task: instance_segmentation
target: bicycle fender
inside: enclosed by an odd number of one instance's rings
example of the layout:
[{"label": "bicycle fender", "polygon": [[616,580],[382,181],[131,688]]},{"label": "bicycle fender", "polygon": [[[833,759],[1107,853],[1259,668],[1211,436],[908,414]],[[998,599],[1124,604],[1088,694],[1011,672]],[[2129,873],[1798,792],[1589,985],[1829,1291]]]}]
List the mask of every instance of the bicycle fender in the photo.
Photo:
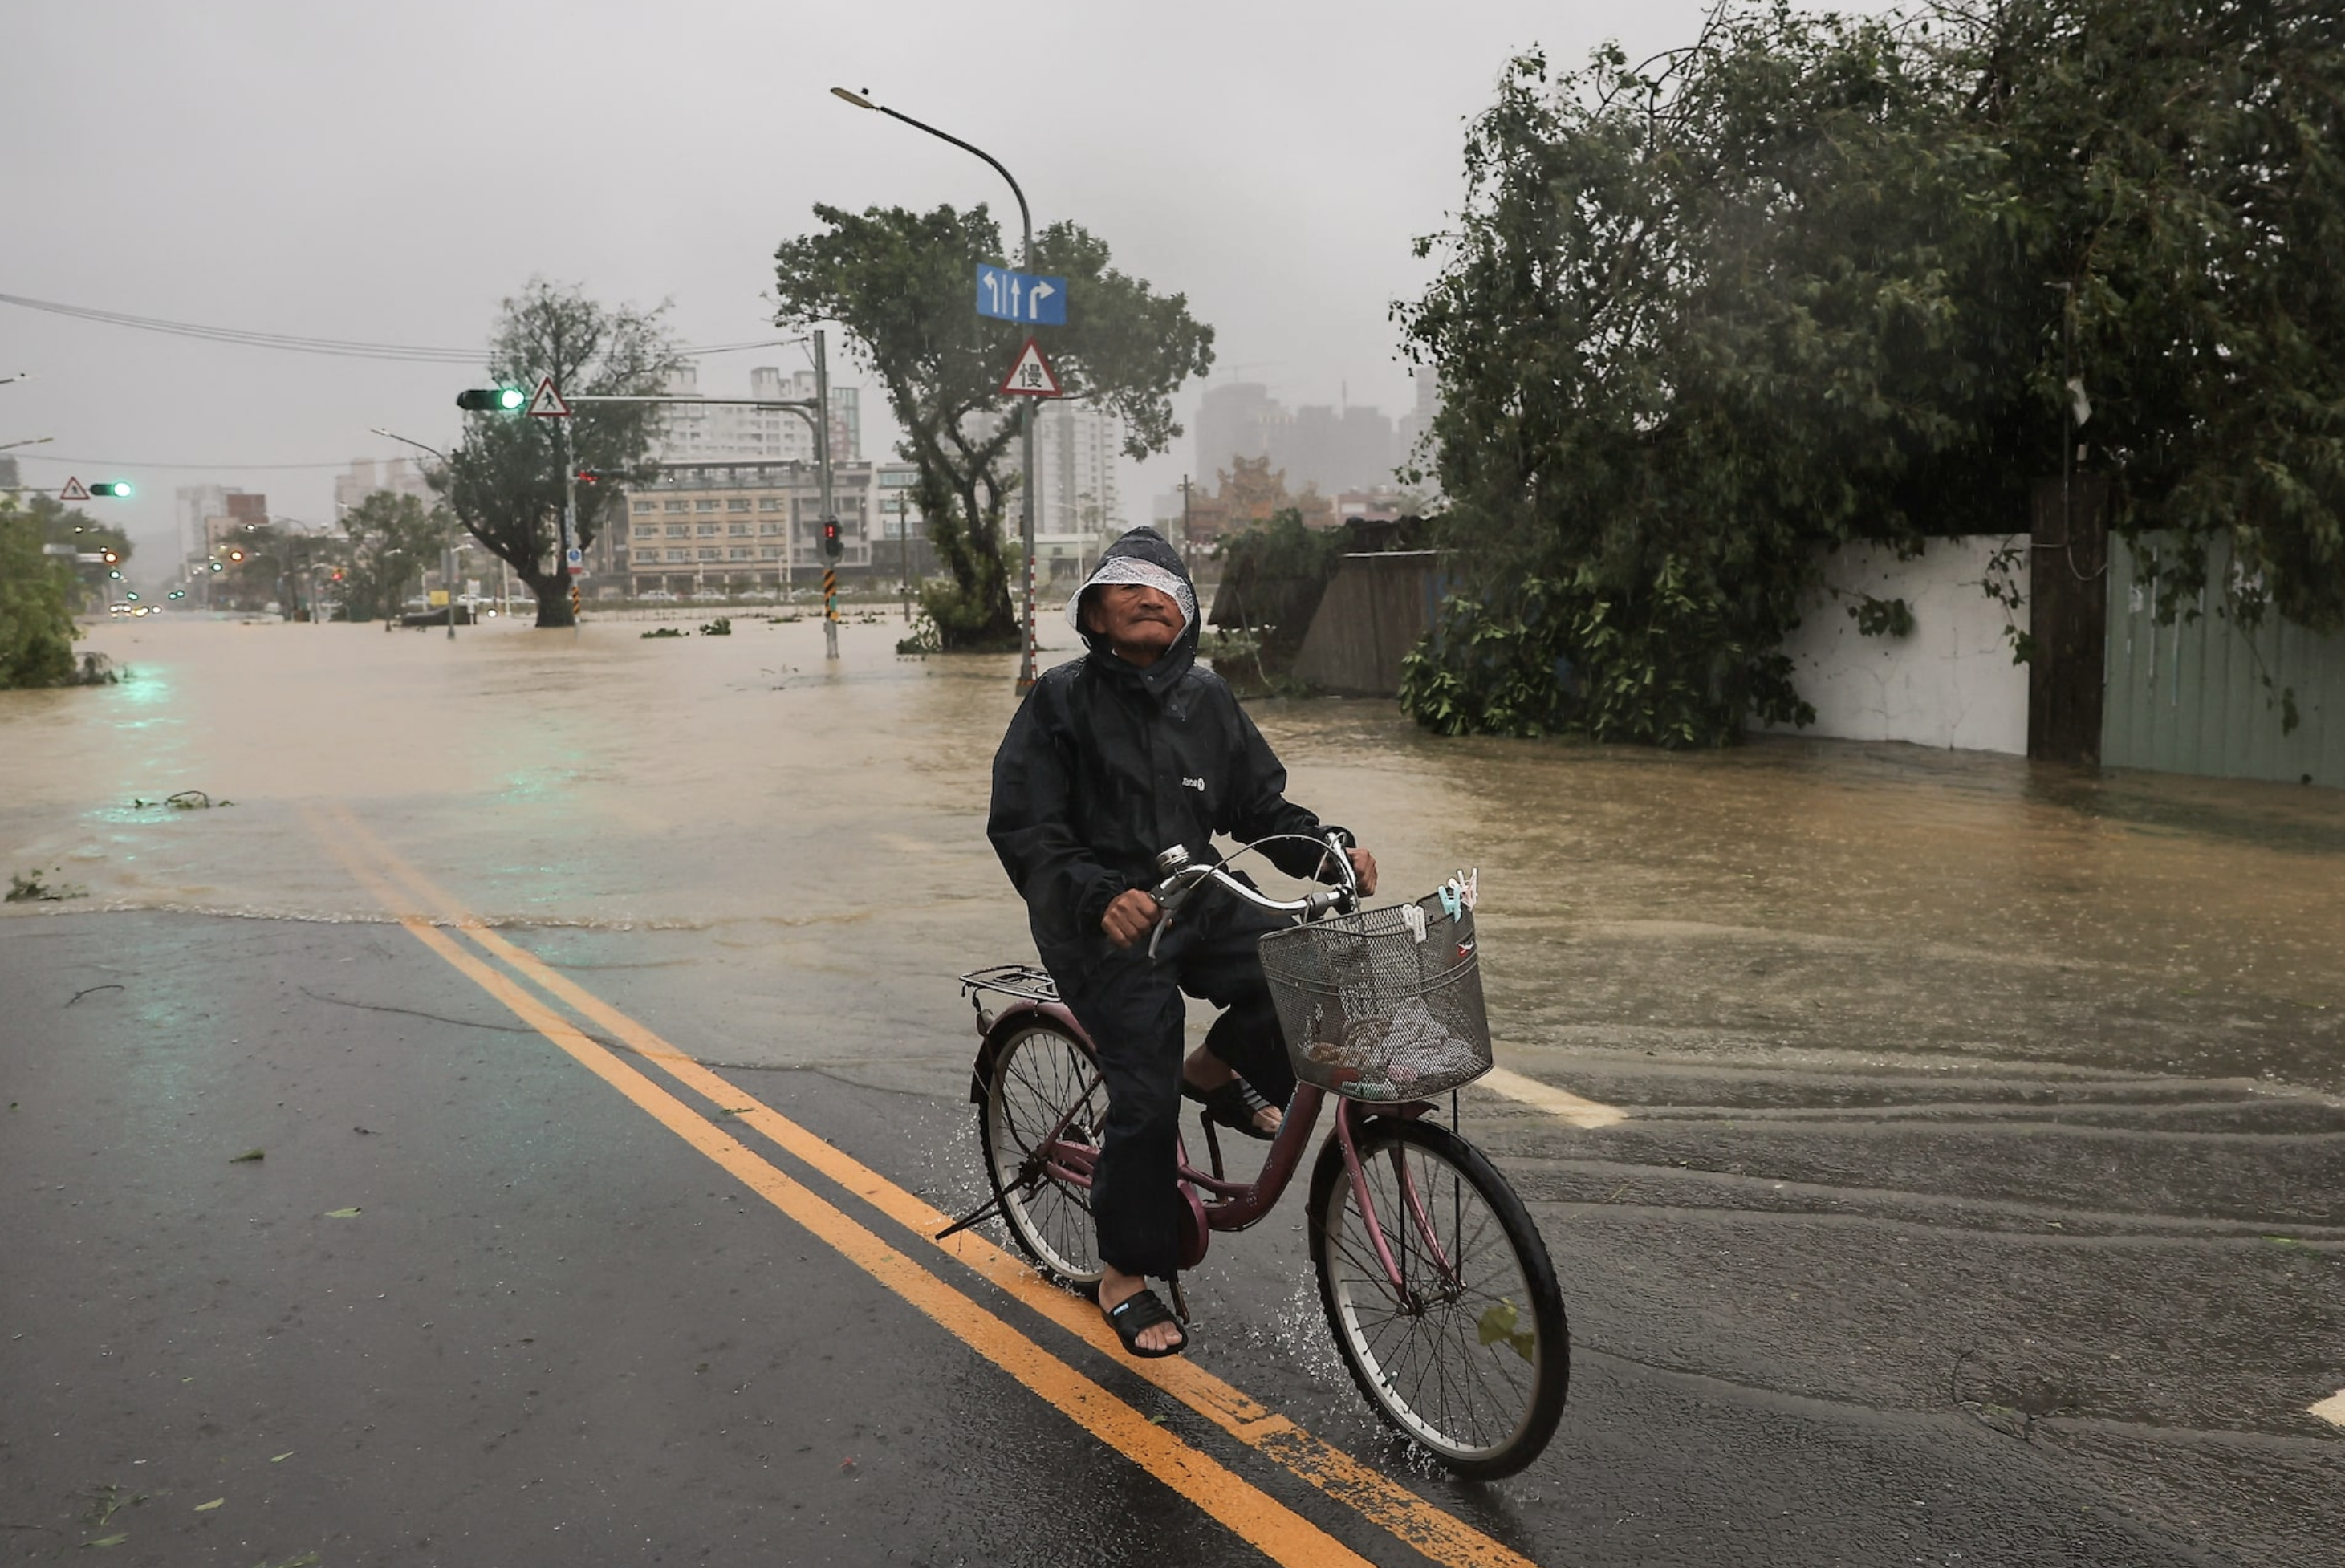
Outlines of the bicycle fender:
[{"label": "bicycle fender", "polygon": [[1001,1044],[1016,1030],[1040,1019],[1060,1027],[1087,1048],[1096,1049],[1087,1034],[1063,1003],[1013,1000],[993,1016],[983,1035],[972,1066],[969,1100],[981,1105],[986,1098],[986,1087]]}]

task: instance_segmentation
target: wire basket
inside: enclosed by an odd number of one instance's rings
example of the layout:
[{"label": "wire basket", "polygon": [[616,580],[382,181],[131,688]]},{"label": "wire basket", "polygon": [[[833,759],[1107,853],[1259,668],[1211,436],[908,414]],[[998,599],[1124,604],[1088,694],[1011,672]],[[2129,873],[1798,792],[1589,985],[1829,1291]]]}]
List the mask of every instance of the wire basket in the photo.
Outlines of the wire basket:
[{"label": "wire basket", "polygon": [[[1353,1098],[1376,1101],[1415,1100],[1446,1092],[1487,1073],[1493,1063],[1471,909],[1460,908],[1453,918],[1437,894],[1410,905],[1396,905],[1325,919],[1264,936],[1259,952],[1296,1077]],[[1410,910],[1422,912],[1421,931]]]}]

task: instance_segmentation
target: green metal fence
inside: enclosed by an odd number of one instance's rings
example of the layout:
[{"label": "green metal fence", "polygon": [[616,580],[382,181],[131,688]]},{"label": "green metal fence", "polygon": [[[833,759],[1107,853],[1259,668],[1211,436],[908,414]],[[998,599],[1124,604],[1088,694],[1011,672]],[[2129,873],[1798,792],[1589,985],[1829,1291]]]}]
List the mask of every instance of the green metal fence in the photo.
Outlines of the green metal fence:
[{"label": "green metal fence", "polygon": [[[2171,560],[2173,545],[2153,538],[2113,544],[2109,553],[2106,691],[2101,755],[2102,765],[2345,786],[2345,635],[2316,635],[2270,612],[2250,633],[2227,615],[2219,585],[2228,581],[2233,563],[2220,546],[2209,552],[2207,589],[2184,606],[2184,617],[2168,625],[2156,621],[2157,577],[2161,557]],[[2292,693],[2296,723],[2289,728],[2282,693]]]}]

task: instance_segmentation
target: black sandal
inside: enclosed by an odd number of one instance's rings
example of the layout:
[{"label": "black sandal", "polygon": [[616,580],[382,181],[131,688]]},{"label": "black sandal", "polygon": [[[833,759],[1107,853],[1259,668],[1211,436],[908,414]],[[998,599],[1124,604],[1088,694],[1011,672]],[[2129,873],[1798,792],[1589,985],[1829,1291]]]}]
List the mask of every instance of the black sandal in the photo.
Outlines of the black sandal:
[{"label": "black sandal", "polygon": [[1268,1141],[1275,1138],[1275,1130],[1260,1128],[1255,1119],[1261,1113],[1276,1109],[1243,1077],[1234,1077],[1213,1089],[1202,1089],[1183,1079],[1182,1092],[1185,1098],[1203,1105],[1203,1118],[1260,1141]]},{"label": "black sandal", "polygon": [[[1128,1354],[1139,1359],[1154,1359],[1181,1354],[1187,1347],[1190,1340],[1186,1330],[1151,1289],[1144,1287],[1115,1307],[1104,1310],[1104,1316]],[[1152,1350],[1140,1348],[1137,1338],[1142,1330],[1163,1322],[1173,1322],[1180,1330],[1180,1339],[1170,1346]]]}]

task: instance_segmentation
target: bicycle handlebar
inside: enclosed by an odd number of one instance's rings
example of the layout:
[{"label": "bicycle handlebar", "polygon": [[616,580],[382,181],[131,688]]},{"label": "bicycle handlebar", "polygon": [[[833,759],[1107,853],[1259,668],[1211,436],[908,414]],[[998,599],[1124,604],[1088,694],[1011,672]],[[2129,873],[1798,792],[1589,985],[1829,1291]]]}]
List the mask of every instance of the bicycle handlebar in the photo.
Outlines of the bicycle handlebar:
[{"label": "bicycle handlebar", "polygon": [[1346,909],[1357,903],[1357,877],[1341,838],[1331,833],[1319,841],[1299,834],[1276,835],[1239,847],[1240,855],[1281,839],[1294,839],[1323,845],[1340,875],[1340,885],[1305,895],[1298,899],[1275,899],[1229,873],[1224,863],[1193,863],[1184,846],[1175,845],[1160,853],[1155,861],[1163,879],[1149,891],[1163,911],[1150,941],[1150,956],[1153,959],[1162,933],[1189,896],[1209,883],[1218,885],[1256,906],[1276,913],[1297,914],[1308,920],[1330,910]]}]

